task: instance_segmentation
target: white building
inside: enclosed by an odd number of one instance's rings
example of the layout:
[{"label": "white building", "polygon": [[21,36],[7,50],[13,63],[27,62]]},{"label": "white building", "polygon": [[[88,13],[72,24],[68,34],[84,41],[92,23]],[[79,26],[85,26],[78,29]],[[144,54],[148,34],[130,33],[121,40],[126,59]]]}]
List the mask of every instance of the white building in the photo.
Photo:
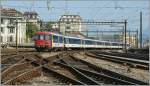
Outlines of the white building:
[{"label": "white building", "polygon": [[69,32],[70,32],[70,33],[75,31],[76,33],[76,31],[80,32],[81,30],[81,17],[78,15],[62,15],[59,20],[60,24],[60,32],[64,34],[64,33]]},{"label": "white building", "polygon": [[[6,8],[8,9],[4,8],[6,9],[1,9],[1,21],[0,28],[1,26],[0,30],[1,29],[0,39],[1,43],[5,43],[14,44],[16,43],[16,28],[18,29],[18,33],[17,36],[18,34],[17,40],[18,38],[18,44],[20,44],[25,43],[26,37],[26,22],[22,14],[23,13],[19,13],[21,12],[14,10],[16,9],[12,9]],[[18,23],[15,22],[17,21]]]},{"label": "white building", "polygon": [[37,13],[35,12],[24,12],[24,14],[23,14],[26,19],[27,22],[32,22],[34,24],[40,29],[40,20]]}]

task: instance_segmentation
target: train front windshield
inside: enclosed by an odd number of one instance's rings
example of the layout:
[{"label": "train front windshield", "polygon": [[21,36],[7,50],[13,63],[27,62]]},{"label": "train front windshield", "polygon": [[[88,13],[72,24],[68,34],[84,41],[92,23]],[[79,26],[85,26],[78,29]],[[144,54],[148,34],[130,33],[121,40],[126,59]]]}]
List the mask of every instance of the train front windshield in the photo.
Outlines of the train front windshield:
[{"label": "train front windshield", "polygon": [[36,35],[34,39],[37,40],[51,40],[51,35],[43,35],[45,34],[39,35],[40,34]]}]

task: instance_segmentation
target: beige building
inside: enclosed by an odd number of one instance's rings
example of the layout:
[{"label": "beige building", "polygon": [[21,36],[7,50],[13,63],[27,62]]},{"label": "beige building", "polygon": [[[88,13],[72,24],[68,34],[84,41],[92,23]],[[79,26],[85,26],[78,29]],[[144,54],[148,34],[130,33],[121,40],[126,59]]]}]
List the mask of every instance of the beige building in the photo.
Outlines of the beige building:
[{"label": "beige building", "polygon": [[[126,37],[126,41],[128,45],[129,44],[131,48],[136,48],[137,46],[137,40],[136,36],[132,35],[131,34],[130,38],[128,34]],[[124,43],[125,41],[125,36],[121,37],[123,36],[120,36],[121,40],[123,40]]]},{"label": "beige building", "polygon": [[64,34],[67,32],[67,33],[71,33],[75,31],[79,32],[78,31],[80,32],[81,30],[81,17],[78,15],[62,15],[59,20],[60,24],[60,31],[63,35]]}]

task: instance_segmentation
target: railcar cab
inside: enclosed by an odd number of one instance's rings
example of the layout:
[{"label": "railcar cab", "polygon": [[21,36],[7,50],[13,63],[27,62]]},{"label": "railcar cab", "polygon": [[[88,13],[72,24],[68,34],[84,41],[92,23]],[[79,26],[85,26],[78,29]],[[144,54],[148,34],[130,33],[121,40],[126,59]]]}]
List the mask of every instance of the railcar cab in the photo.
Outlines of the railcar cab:
[{"label": "railcar cab", "polygon": [[52,40],[51,42],[52,38],[52,34],[48,32],[37,32],[33,38],[35,43],[35,47],[37,51],[42,51],[46,49],[51,47],[52,45]]}]

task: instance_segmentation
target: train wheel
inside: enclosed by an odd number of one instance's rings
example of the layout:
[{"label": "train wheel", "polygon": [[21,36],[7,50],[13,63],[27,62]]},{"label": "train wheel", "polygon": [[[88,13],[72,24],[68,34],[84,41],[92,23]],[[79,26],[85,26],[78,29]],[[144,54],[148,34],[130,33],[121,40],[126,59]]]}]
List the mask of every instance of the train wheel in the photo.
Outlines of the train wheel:
[{"label": "train wheel", "polygon": [[36,48],[37,51],[40,52],[44,51],[44,48]]},{"label": "train wheel", "polygon": [[53,51],[51,50],[53,49],[48,49],[49,52]]}]

